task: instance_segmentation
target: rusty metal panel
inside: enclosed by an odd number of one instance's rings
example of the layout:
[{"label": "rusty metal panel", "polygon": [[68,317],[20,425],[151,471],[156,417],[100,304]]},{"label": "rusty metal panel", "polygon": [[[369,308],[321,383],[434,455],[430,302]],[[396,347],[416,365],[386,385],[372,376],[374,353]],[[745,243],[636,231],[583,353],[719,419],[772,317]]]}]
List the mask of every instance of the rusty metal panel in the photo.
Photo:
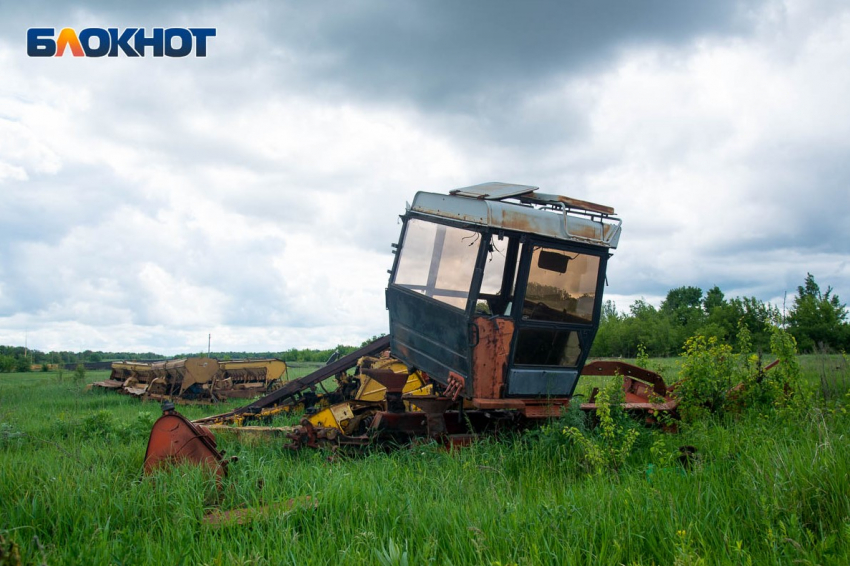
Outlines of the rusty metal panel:
[{"label": "rusty metal panel", "polygon": [[537,418],[541,419],[550,418],[556,418],[562,415],[569,403],[569,399],[553,399],[548,402],[543,404],[537,404],[527,403],[523,411],[524,417],[531,419]]},{"label": "rusty metal panel", "polygon": [[219,364],[216,360],[208,358],[200,358],[196,357],[178,361],[171,365],[171,362],[167,362],[165,366],[167,370],[175,370],[182,367],[183,378],[180,388],[180,394],[184,392],[194,384],[202,385],[210,383],[219,370]]},{"label": "rusty metal panel", "polygon": [[473,388],[475,397],[496,399],[501,397],[510,354],[510,347],[515,325],[512,319],[499,317],[491,318],[481,316],[475,318],[474,323],[477,327],[478,342],[473,349]]},{"label": "rusty metal panel", "polygon": [[174,411],[173,405],[164,410],[163,414],[154,424],[149,440],[144,462],[144,472],[147,476],[155,470],[174,462],[185,461],[204,466],[216,474],[219,480],[225,476],[227,471],[223,453],[217,450],[215,439],[211,432],[203,426],[193,424],[180,414]]},{"label": "rusty metal panel", "polygon": [[616,360],[596,360],[585,365],[581,374],[583,376],[621,376],[625,378],[633,378],[642,381],[651,385],[656,395],[663,397],[667,395],[667,387],[662,377],[655,372],[634,365],[629,363]]}]

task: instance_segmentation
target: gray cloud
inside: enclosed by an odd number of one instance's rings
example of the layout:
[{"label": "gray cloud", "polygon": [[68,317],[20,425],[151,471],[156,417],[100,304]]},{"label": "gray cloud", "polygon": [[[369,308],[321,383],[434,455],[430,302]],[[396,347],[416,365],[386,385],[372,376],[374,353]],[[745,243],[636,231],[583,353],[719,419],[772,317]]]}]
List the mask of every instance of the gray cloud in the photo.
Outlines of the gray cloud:
[{"label": "gray cloud", "polygon": [[[488,180],[514,181],[615,206],[625,220],[622,244],[610,264],[608,294],[627,302],[642,295],[657,302],[672,286],[692,285],[773,299],[799,285],[809,270],[843,297],[850,293],[847,225],[850,135],[846,62],[850,47],[839,26],[850,17],[841,3],[725,2],[391,2],[362,2],[166,4],[50,3],[3,6],[0,25],[0,187],[0,328],[0,344],[26,326],[45,337],[45,348],[72,343],[92,347],[183,351],[202,348],[209,330],[227,343],[257,350],[356,342],[387,329],[382,297],[399,215],[417,190],[441,191]],[[206,59],[29,60],[24,54],[24,29],[31,26],[214,26],[219,29]]]},{"label": "gray cloud", "polygon": [[289,15],[313,24],[288,27],[274,25],[292,43],[330,54],[329,64],[311,70],[324,81],[345,83],[368,99],[399,98],[442,109],[456,107],[473,112],[483,93],[491,93],[508,102],[522,97],[522,93],[535,90],[546,79],[605,65],[619,50],[638,43],[684,44],[703,34],[744,34],[752,27],[751,10],[758,3],[726,2],[681,2],[662,0],[641,3],[623,1],[577,2],[539,1],[518,3],[506,1],[440,2],[399,2],[380,0],[374,2],[343,4],[328,2],[312,3],[305,14],[302,7]]}]

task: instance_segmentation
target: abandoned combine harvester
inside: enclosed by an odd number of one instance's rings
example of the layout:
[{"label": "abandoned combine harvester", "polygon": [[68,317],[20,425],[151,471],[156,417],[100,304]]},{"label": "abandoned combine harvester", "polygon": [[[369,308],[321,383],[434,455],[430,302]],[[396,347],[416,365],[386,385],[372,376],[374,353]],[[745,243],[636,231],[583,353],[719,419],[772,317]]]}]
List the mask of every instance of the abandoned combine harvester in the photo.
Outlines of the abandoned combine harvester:
[{"label": "abandoned combine harvester", "polygon": [[[488,183],[451,191],[448,195],[420,191],[402,218],[403,223],[386,293],[386,305],[389,315],[389,335],[240,409],[193,423],[183,419],[183,427],[154,426],[145,463],[150,469],[192,443],[209,442],[213,435],[203,425],[242,424],[272,416],[293,406],[318,405],[316,413],[285,432],[291,446],[364,445],[383,439],[402,441],[421,435],[449,443],[465,443],[473,434],[560,415],[572,396],[580,375],[622,375],[627,409],[672,411],[676,407],[659,375],[622,362],[585,363],[598,327],[607,262],[620,237],[621,225],[612,208],[557,195],[542,194],[534,186]],[[334,375],[339,385],[335,393],[316,396],[314,387]],[[364,399],[365,383],[380,383],[381,399]],[[202,461],[220,462],[212,440]],[[179,415],[168,409],[165,416],[171,424]],[[585,408],[593,409],[592,398]]]}]

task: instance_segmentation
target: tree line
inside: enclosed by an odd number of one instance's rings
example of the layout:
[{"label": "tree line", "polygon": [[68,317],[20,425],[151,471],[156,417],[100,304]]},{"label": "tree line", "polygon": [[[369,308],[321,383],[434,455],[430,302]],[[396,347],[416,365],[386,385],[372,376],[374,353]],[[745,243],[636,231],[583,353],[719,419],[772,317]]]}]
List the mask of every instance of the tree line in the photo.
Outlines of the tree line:
[{"label": "tree line", "polygon": [[52,365],[124,360],[149,360],[168,359],[167,356],[150,352],[141,353],[135,352],[109,352],[85,350],[81,352],[61,351],[54,351],[44,352],[19,346],[10,346],[0,345],[0,372],[22,372],[29,371],[32,365],[42,366],[46,369],[48,365]]},{"label": "tree line", "polygon": [[113,361],[164,360],[191,357],[210,357],[220,360],[227,360],[253,358],[275,358],[290,362],[300,362],[323,363],[336,353],[342,356],[349,354],[380,337],[374,336],[358,346],[340,345],[331,348],[319,349],[301,349],[291,348],[287,350],[275,352],[271,351],[257,352],[232,351],[184,353],[173,356],[166,356],[149,352],[143,353],[94,351],[88,350],[81,352],[58,351],[44,352],[23,347],[0,345],[0,372],[29,372],[33,365],[40,366],[46,371],[49,365]]},{"label": "tree line", "polygon": [[[785,327],[794,337],[800,352],[827,351],[850,351],[850,325],[847,321],[847,309],[830,287],[823,291],[810,273],[799,288],[787,313],[782,313],[778,307],[752,297],[735,297],[728,300],[717,285],[704,293],[700,287],[687,286],[670,289],[658,309],[642,299],[634,302],[626,312],[620,312],[612,300],[603,304],[599,329],[590,356],[636,358],[640,346],[652,357],[676,356],[680,353],[687,339],[697,334],[717,338],[720,343],[734,345],[739,325],[746,326],[752,336],[752,347],[757,351],[767,351],[772,327],[778,325]],[[0,372],[29,371],[32,365],[61,364],[126,360],[154,360],[207,355],[194,353],[170,357],[154,353],[85,351],[81,352],[59,351],[42,352],[18,346],[0,346]],[[325,362],[337,351],[341,356],[353,352],[358,346],[339,345],[326,349],[290,349],[278,352],[214,352],[210,356],[221,360],[247,358],[277,358],[289,362]],[[379,337],[374,335],[359,346],[364,346]]]},{"label": "tree line", "polygon": [[717,338],[719,342],[734,346],[739,325],[746,326],[752,336],[752,348],[757,351],[768,351],[771,330],[775,325],[783,326],[794,337],[801,352],[850,350],[850,325],[847,321],[847,308],[829,286],[824,292],[811,274],[807,274],[804,284],[800,286],[787,313],[781,312],[778,307],[752,297],[736,297],[728,299],[717,285],[704,293],[700,287],[687,286],[670,289],[658,309],[641,299],[634,302],[627,312],[620,312],[613,301],[606,301],[602,308],[600,326],[591,351],[591,357],[636,357],[639,346],[645,348],[648,355],[658,357],[676,356],[680,353],[687,339],[695,335]]}]

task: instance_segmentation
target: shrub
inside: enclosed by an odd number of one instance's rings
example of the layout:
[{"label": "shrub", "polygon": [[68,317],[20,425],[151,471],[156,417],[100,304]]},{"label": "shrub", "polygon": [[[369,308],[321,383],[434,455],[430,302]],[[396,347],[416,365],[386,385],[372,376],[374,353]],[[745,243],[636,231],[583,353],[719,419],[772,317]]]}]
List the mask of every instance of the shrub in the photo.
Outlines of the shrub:
[{"label": "shrub", "polygon": [[679,411],[684,421],[692,421],[713,414],[757,408],[763,410],[789,406],[793,398],[801,399],[800,367],[796,355],[796,342],[791,335],[778,326],[772,328],[770,341],[771,353],[777,357],[778,363],[773,369],[766,371],[759,355],[749,353],[752,348],[751,334],[745,325],[739,324],[738,339],[739,354],[734,354],[731,345],[720,343],[716,337],[694,336],[686,342],[680,375],[682,379],[675,392],[680,402]]},{"label": "shrub", "polygon": [[84,417],[81,424],[81,431],[84,437],[102,437],[111,436],[115,427],[115,422],[113,414],[107,410],[100,410]]},{"label": "shrub", "polygon": [[583,430],[575,426],[563,428],[562,433],[573,441],[582,454],[584,465],[588,472],[598,475],[608,471],[619,471],[630,455],[639,434],[635,427],[628,426],[632,423],[622,409],[623,391],[620,381],[614,380],[599,391],[596,398],[598,426],[591,431]]},{"label": "shrub", "polygon": [[740,376],[740,356],[733,354],[731,345],[719,343],[716,337],[707,338],[701,335],[696,335],[687,340],[684,348],[682,366],[680,373],[682,379],[676,391],[680,403],[679,411],[685,421],[696,420],[703,417],[708,413],[718,413],[726,408],[727,393],[735,383],[735,379]]},{"label": "shrub", "polygon": [[29,358],[25,357],[15,358],[15,372],[27,372],[31,371],[31,364]]},{"label": "shrub", "polygon": [[74,382],[80,384],[85,381],[86,373],[85,366],[80,362],[76,367],[73,376]]}]

